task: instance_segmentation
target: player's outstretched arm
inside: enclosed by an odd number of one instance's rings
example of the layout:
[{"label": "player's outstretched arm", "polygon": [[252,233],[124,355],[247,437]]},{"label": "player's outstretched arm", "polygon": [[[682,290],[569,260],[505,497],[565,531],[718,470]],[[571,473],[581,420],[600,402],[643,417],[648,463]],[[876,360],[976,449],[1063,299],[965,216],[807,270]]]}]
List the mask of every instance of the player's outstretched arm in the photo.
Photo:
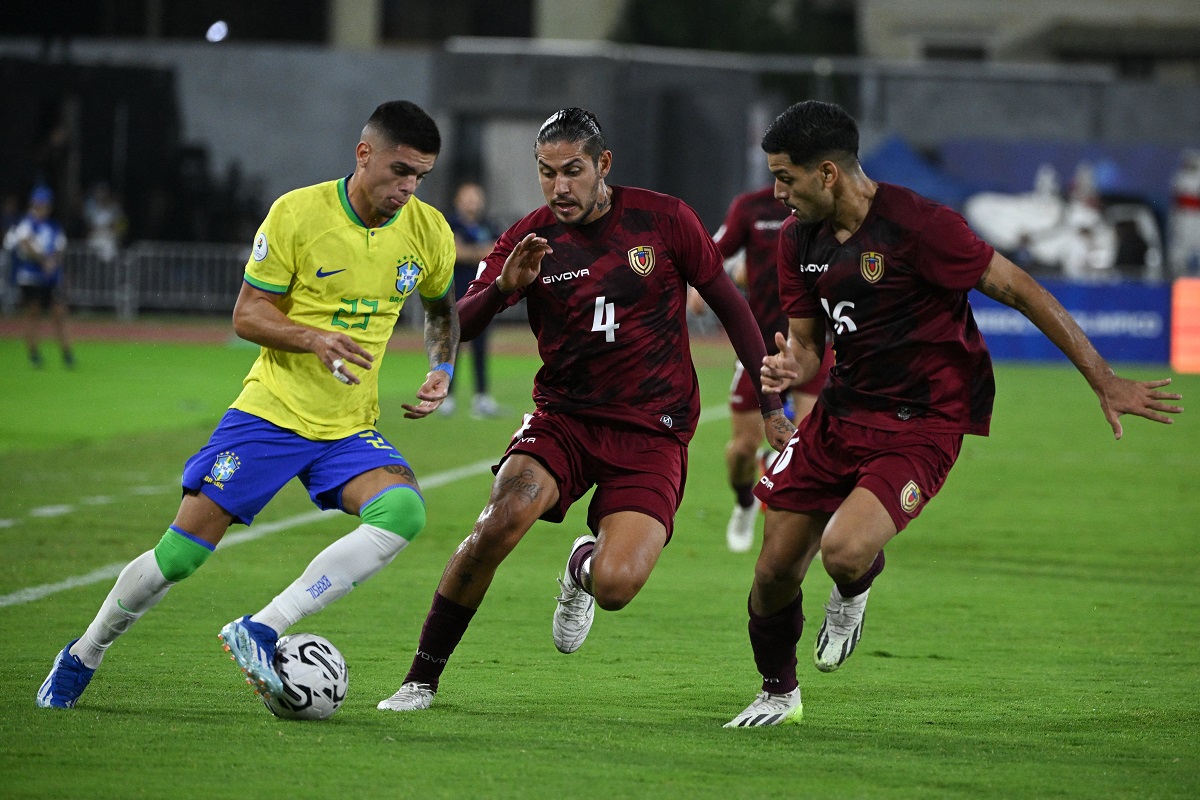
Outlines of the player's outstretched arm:
[{"label": "player's outstretched arm", "polygon": [[1174,422],[1167,414],[1181,413],[1183,408],[1163,401],[1182,400],[1181,394],[1158,391],[1161,387],[1169,385],[1172,380],[1136,381],[1118,376],[1098,352],[1078,324],[1056,298],[1024,271],[997,252],[976,287],[982,293],[1021,312],[1061,350],[1083,375],[1097,395],[1104,415],[1118,440],[1124,433],[1119,418],[1124,414],[1132,414],[1165,424]]},{"label": "player's outstretched arm", "polygon": [[416,404],[403,404],[405,418],[416,419],[426,417],[440,406],[448,394],[452,375],[438,366],[447,365],[452,371],[460,335],[459,322],[452,289],[439,300],[427,300],[422,298],[426,317],[424,329],[425,344],[431,367],[425,381],[418,390],[416,396],[420,402]]},{"label": "player's outstretched arm", "polygon": [[346,366],[352,364],[365,371],[372,368],[373,356],[346,334],[321,330],[296,323],[287,317],[277,305],[280,296],[256,288],[243,282],[233,313],[233,326],[236,334],[241,338],[271,349],[296,353],[312,352],[330,371],[332,376],[343,383],[356,384],[361,380]]}]

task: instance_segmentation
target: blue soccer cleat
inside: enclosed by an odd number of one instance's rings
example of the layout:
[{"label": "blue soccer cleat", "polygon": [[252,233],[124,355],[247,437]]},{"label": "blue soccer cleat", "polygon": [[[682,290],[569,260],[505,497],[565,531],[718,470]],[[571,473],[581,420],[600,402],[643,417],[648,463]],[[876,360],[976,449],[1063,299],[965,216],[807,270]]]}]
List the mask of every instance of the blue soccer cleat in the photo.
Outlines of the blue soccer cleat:
[{"label": "blue soccer cleat", "polygon": [[70,654],[70,648],[79,640],[75,638],[58,655],[50,672],[38,691],[36,699],[37,706],[45,708],[73,708],[95,673],[95,669],[89,669],[75,656]]},{"label": "blue soccer cleat", "polygon": [[272,698],[280,698],[284,692],[282,680],[274,668],[277,634],[269,626],[254,622],[247,615],[225,625],[218,635],[224,649],[245,675],[247,683],[254,687],[256,693]]}]

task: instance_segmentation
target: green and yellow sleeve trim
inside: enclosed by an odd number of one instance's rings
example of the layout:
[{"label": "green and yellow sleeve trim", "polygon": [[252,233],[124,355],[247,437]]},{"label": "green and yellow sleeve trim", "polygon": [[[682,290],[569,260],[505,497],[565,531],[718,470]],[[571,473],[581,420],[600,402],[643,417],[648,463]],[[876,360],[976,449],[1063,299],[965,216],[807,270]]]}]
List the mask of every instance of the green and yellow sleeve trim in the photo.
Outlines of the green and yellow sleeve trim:
[{"label": "green and yellow sleeve trim", "polygon": [[245,282],[260,290],[276,294],[282,294],[286,292],[289,286],[285,285],[279,285],[270,283],[254,278],[248,274],[244,274],[244,278]]}]

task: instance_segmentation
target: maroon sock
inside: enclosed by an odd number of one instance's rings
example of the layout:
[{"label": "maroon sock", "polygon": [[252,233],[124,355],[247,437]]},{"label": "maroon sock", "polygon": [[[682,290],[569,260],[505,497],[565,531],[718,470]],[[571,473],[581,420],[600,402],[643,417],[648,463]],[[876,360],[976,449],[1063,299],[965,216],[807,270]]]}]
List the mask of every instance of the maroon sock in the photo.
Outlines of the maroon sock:
[{"label": "maroon sock", "polygon": [[796,673],[797,659],[796,655],[797,643],[803,631],[804,617],[802,611],[802,590],[796,599],[779,611],[768,616],[759,616],[749,607],[749,636],[757,667],[763,678],[763,690],[776,695],[790,692],[798,687]]},{"label": "maroon sock", "polygon": [[404,682],[416,682],[428,684],[435,692],[449,658],[464,634],[476,610],[461,605],[444,597],[435,591],[434,598],[421,632],[417,651]]},{"label": "maroon sock", "polygon": [[857,596],[868,590],[877,576],[883,571],[885,564],[884,553],[881,549],[865,574],[851,582],[837,585],[838,590],[843,598],[849,598]]},{"label": "maroon sock", "polygon": [[732,487],[735,493],[737,504],[743,508],[747,508],[755,504],[756,500],[753,494],[754,483],[743,485],[736,485]]},{"label": "maroon sock", "polygon": [[593,554],[595,546],[595,542],[585,542],[571,555],[568,565],[568,571],[578,587],[583,585],[580,575],[580,571],[585,560]]}]

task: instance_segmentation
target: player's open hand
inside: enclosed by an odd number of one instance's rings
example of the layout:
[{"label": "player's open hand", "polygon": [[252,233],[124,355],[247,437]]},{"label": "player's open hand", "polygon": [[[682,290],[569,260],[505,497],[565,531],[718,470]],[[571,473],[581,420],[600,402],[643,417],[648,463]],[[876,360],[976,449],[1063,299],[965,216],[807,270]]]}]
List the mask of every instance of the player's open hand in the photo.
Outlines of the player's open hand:
[{"label": "player's open hand", "polygon": [[319,332],[312,350],[330,371],[333,378],[345,384],[357,384],[361,382],[357,374],[349,369],[347,365],[353,365],[362,370],[370,370],[374,359],[373,355],[360,346],[350,337],[342,333],[330,332]]},{"label": "player's open hand", "polygon": [[428,373],[425,381],[418,390],[416,396],[420,402],[416,404],[401,404],[405,412],[404,417],[408,419],[418,419],[426,417],[438,408],[448,395],[450,383],[450,377],[446,372],[439,370],[433,370]]},{"label": "player's open hand", "polygon": [[1119,418],[1123,414],[1132,414],[1165,424],[1173,424],[1173,419],[1165,415],[1182,413],[1183,407],[1169,404],[1163,401],[1182,400],[1182,394],[1157,391],[1171,383],[1171,379],[1162,379],[1151,381],[1135,381],[1112,374],[1101,387],[1095,387],[1103,411],[1113,430],[1116,440],[1122,439],[1123,431]]},{"label": "player's open hand", "polygon": [[508,256],[496,281],[497,287],[503,294],[509,294],[531,284],[540,273],[541,263],[544,256],[553,252],[545,238],[530,233],[519,242]]},{"label": "player's open hand", "polygon": [[798,363],[791,353],[786,337],[781,332],[776,332],[775,340],[778,350],[776,354],[764,357],[760,373],[763,391],[770,393],[780,393],[789,387],[799,374],[799,367]]}]

